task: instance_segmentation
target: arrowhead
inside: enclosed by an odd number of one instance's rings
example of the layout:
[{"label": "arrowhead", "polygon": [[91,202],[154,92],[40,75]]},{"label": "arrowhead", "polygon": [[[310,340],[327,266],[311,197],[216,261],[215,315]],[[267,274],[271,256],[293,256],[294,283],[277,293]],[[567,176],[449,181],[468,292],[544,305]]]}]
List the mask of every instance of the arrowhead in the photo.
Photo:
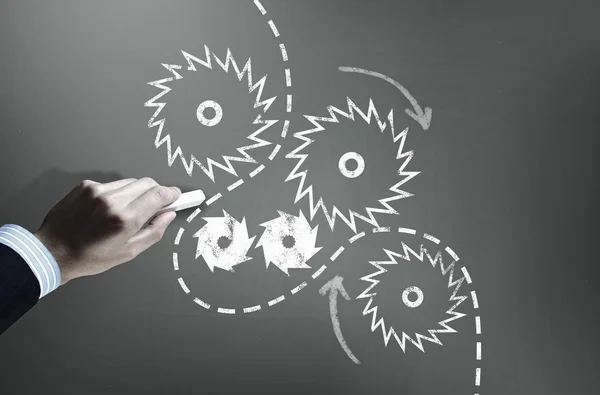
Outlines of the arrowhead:
[{"label": "arrowhead", "polygon": [[432,110],[430,107],[426,107],[424,111],[419,107],[417,105],[414,112],[409,109],[405,110],[406,114],[412,118],[419,123],[424,130],[428,130],[431,123],[432,114]]},{"label": "arrowhead", "polygon": [[330,280],[319,290],[319,294],[323,296],[329,292],[333,296],[337,295],[338,291],[346,300],[350,300],[350,297],[346,291],[343,285],[343,277],[340,276],[336,276]]}]

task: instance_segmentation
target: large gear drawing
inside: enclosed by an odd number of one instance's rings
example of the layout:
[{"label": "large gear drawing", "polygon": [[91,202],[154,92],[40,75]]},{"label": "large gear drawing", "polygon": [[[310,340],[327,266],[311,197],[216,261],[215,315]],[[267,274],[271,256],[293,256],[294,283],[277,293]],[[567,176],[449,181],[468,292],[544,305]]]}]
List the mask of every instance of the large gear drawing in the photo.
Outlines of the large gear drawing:
[{"label": "large gear drawing", "polygon": [[[207,157],[204,162],[200,160],[192,153],[188,155],[184,153],[184,149],[180,145],[173,149],[173,138],[170,133],[165,133],[166,125],[166,118],[159,119],[161,112],[166,106],[166,101],[158,101],[173,89],[167,83],[184,78],[181,73],[183,66],[178,64],[162,64],[172,75],[168,77],[147,83],[162,91],[146,102],[144,106],[157,108],[148,122],[148,128],[157,128],[156,136],[154,144],[157,149],[166,144],[168,163],[170,167],[179,157],[188,175],[191,176],[196,165],[207,175],[209,179],[215,182],[215,167],[235,176],[238,176],[233,163],[259,163],[248,152],[252,150],[272,143],[258,136],[279,121],[277,120],[263,119],[263,115],[278,97],[263,98],[263,93],[267,80],[266,75],[255,81],[250,58],[241,68],[228,48],[224,61],[221,59],[205,45],[203,56],[198,57],[185,51],[181,51],[186,62],[188,71],[197,71],[200,66],[206,69],[220,69],[229,74],[231,69],[241,83],[245,78],[247,84],[247,92],[254,95],[254,109],[259,111],[256,118],[253,122],[256,130],[246,137],[253,143],[237,148],[238,156],[222,155],[222,162]],[[207,100],[199,104],[196,114],[199,122],[206,127],[212,127],[219,123],[223,115],[223,111],[220,104],[212,100]],[[206,108],[210,108],[215,112],[212,116],[205,114]],[[289,126],[289,122],[285,122],[284,131]]]},{"label": "large gear drawing", "polygon": [[232,272],[234,271],[233,267],[253,258],[246,256],[256,236],[249,238],[248,233],[244,217],[240,223],[223,209],[224,217],[213,217],[203,218],[207,223],[192,236],[198,239],[198,241],[195,259],[202,257],[211,271],[214,271],[215,267]]},{"label": "large gear drawing", "polygon": [[[411,343],[421,351],[425,352],[423,341],[443,345],[437,334],[457,332],[448,324],[466,315],[454,310],[469,297],[457,294],[466,277],[454,278],[456,260],[445,266],[443,262],[443,253],[438,250],[433,257],[421,243],[418,253],[402,242],[402,253],[396,252],[387,249],[383,250],[389,259],[382,261],[369,261],[377,270],[370,274],[360,279],[370,284],[356,299],[368,299],[362,314],[371,316],[371,331],[374,332],[377,328],[381,329],[386,348],[392,336],[405,353],[407,343]],[[431,264],[433,269],[439,270],[442,276],[447,277],[448,283],[448,288],[451,292],[449,299],[449,306],[445,314],[449,316],[438,322],[439,328],[425,330],[428,334],[415,333],[413,337],[402,331],[398,333],[391,325],[386,328],[385,318],[379,313],[379,307],[375,301],[375,287],[382,281],[376,277],[388,272],[387,265],[397,265],[411,262],[411,255],[423,264]],[[402,294],[403,303],[410,308],[418,308],[425,297],[421,289],[416,286],[408,286]],[[416,300],[410,301],[410,294],[416,295]],[[401,258],[404,262],[400,261],[396,258]]]},{"label": "large gear drawing", "polygon": [[[317,212],[322,211],[331,229],[333,230],[337,219],[341,219],[352,231],[357,232],[357,218],[375,227],[380,226],[374,214],[398,214],[397,210],[389,204],[396,201],[413,195],[401,189],[404,184],[419,174],[419,171],[408,171],[407,167],[414,155],[412,150],[406,152],[404,148],[408,132],[408,127],[397,134],[394,128],[393,110],[390,110],[386,120],[381,119],[371,99],[367,111],[362,111],[351,99],[347,97],[347,112],[332,105],[327,107],[329,117],[304,116],[315,127],[294,133],[294,137],[302,142],[299,146],[289,153],[285,158],[297,160],[295,166],[284,182],[297,180],[298,184],[295,200],[295,204],[304,197],[308,199],[310,218],[313,219]],[[398,145],[396,158],[400,163],[397,174],[401,179],[389,188],[390,196],[378,199],[379,207],[365,207],[363,213],[356,210],[349,209],[348,214],[344,214],[335,204],[327,203],[323,197],[317,199],[318,193],[314,191],[307,169],[302,167],[310,154],[303,151],[314,142],[313,135],[326,130],[326,123],[339,123],[339,116],[356,121],[357,115],[370,125],[374,120],[382,134],[389,133],[393,143]],[[354,152],[349,152],[341,158],[339,163],[340,171],[345,177],[354,178],[360,175],[365,167],[364,159],[358,154]],[[348,159],[356,160],[358,166],[356,170],[347,170],[346,163]]]},{"label": "large gear drawing", "polygon": [[311,268],[306,262],[319,251],[323,247],[316,247],[316,241],[318,230],[318,225],[313,229],[300,210],[298,217],[278,210],[280,217],[261,224],[265,229],[256,246],[257,248],[262,246],[267,267],[272,263],[289,276],[289,269],[307,269]]}]

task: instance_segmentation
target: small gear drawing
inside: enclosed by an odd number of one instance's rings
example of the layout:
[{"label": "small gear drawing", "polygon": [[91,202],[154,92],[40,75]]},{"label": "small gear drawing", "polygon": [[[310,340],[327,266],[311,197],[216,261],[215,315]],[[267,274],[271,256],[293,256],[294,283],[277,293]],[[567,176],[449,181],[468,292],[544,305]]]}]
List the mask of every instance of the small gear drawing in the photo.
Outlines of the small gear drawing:
[{"label": "small gear drawing", "polygon": [[[400,253],[385,249],[383,250],[389,259],[382,261],[370,261],[368,262],[378,270],[360,279],[370,284],[356,299],[368,299],[362,316],[371,315],[371,331],[374,332],[377,328],[381,329],[385,346],[387,347],[389,341],[393,336],[402,351],[406,353],[406,346],[407,342],[411,343],[421,351],[425,353],[423,341],[443,345],[437,335],[443,333],[456,333],[456,330],[449,326],[451,322],[467,315],[454,310],[469,297],[457,294],[466,277],[454,278],[456,259],[446,267],[443,262],[443,253],[438,250],[433,258],[422,244],[418,253],[402,242],[403,251]],[[448,317],[438,322],[439,328],[426,330],[428,335],[417,333],[412,337],[403,331],[399,334],[391,325],[386,329],[385,319],[378,312],[379,308],[373,298],[378,294],[373,290],[381,280],[374,278],[388,271],[384,265],[399,265],[398,257],[407,262],[411,261],[410,254],[422,263],[430,263],[435,270],[437,265],[442,275],[448,279],[448,289],[452,291],[449,300],[449,306],[446,312]],[[402,294],[403,303],[410,308],[418,308],[426,297],[418,286],[408,286]],[[416,295],[416,299],[411,301],[410,295]]]},{"label": "small gear drawing", "polygon": [[261,224],[265,229],[256,246],[257,248],[262,246],[267,267],[272,263],[289,276],[289,269],[306,269],[311,267],[305,263],[323,247],[315,247],[318,230],[318,225],[313,229],[300,210],[298,217],[278,210],[280,217]]},{"label": "small gear drawing", "polygon": [[[164,144],[166,148],[169,167],[179,157],[188,175],[191,176],[196,165],[215,183],[215,167],[235,176],[238,176],[233,164],[236,162],[257,164],[257,160],[248,153],[249,151],[272,144],[272,142],[262,139],[260,134],[278,122],[278,120],[264,119],[262,113],[266,113],[277,97],[264,98],[263,95],[267,80],[266,75],[255,81],[250,58],[241,68],[228,48],[224,62],[220,59],[205,45],[205,53],[199,57],[193,55],[185,51],[181,51],[187,64],[187,71],[196,72],[199,66],[210,70],[221,69],[226,73],[232,71],[241,83],[246,78],[247,92],[255,95],[253,107],[259,111],[256,118],[253,122],[257,129],[246,137],[252,143],[235,149],[239,156],[221,155],[223,162],[206,157],[205,164],[193,154],[186,155],[181,145],[174,146],[172,134],[165,132],[166,124],[166,118],[159,118],[161,112],[167,104],[163,97],[173,89],[168,84],[174,81],[184,78],[182,74],[183,66],[178,64],[162,64],[172,76],[147,83],[162,91],[146,102],[144,106],[157,108],[148,122],[148,128],[156,128],[156,136],[154,144],[157,149]],[[207,127],[213,127],[220,123],[224,115],[223,109],[219,103],[213,100],[206,100],[199,104],[195,114],[199,123]],[[206,109],[211,109],[212,115],[207,115]]]},{"label": "small gear drawing", "polygon": [[[337,219],[341,219],[352,231],[357,232],[356,218],[374,227],[380,226],[374,214],[400,214],[389,204],[414,195],[404,190],[404,184],[419,174],[421,171],[409,171],[407,168],[414,155],[412,150],[405,150],[405,144],[408,133],[408,127],[399,132],[395,132],[393,109],[387,116],[387,121],[380,116],[372,100],[370,100],[366,111],[361,110],[350,98],[347,98],[347,110],[340,109],[332,105],[327,107],[328,116],[322,117],[307,115],[303,116],[315,127],[294,133],[294,138],[302,141],[300,145],[286,155],[286,158],[296,160],[295,166],[284,182],[297,180],[298,184],[294,203],[298,202],[304,197],[308,198],[310,218],[312,221],[318,211],[322,211],[332,231]],[[384,197],[377,200],[380,206],[362,208],[359,210],[349,209],[347,215],[329,200],[327,204],[323,197],[317,198],[318,194],[311,183],[305,163],[309,156],[306,150],[314,141],[313,135],[320,132],[326,131],[327,123],[339,123],[339,116],[355,121],[360,117],[368,124],[376,124],[381,135],[385,134],[389,135],[391,142],[398,145],[396,159],[400,163],[396,174],[400,179],[388,188],[388,197]],[[341,174],[345,177],[351,179],[361,176],[365,169],[365,162],[362,156],[355,152],[348,152],[340,158],[338,165]],[[348,168],[348,161],[356,162],[357,168],[352,170]],[[368,176],[375,177],[376,173]]]},{"label": "small gear drawing", "polygon": [[203,218],[207,223],[192,236],[198,239],[196,254],[195,258],[202,256],[210,270],[213,272],[215,267],[232,272],[234,271],[233,267],[253,258],[246,256],[256,236],[249,238],[246,223],[244,217],[240,223],[223,209],[224,217],[211,217]]}]

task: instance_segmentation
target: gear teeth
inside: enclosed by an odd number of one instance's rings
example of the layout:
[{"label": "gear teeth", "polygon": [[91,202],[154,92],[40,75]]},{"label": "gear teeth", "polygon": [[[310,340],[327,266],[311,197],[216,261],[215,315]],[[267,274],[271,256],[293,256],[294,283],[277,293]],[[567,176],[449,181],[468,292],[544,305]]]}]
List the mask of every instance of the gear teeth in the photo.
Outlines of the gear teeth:
[{"label": "gear teeth", "polygon": [[[312,128],[294,133],[294,137],[303,143],[285,156],[289,159],[297,159],[296,164],[284,182],[298,179],[298,186],[295,198],[295,204],[306,196],[308,197],[310,218],[312,220],[318,211],[322,211],[329,226],[333,231],[337,218],[341,219],[352,231],[357,232],[356,219],[359,219],[374,227],[380,226],[374,214],[386,214],[399,215],[398,211],[393,208],[389,203],[414,195],[401,189],[404,184],[419,174],[419,171],[405,171],[407,166],[414,157],[413,151],[404,151],[404,146],[408,132],[408,127],[396,135],[394,128],[393,108],[389,113],[386,121],[381,119],[371,98],[366,112],[363,111],[347,96],[347,112],[332,105],[327,106],[328,117],[320,117],[308,115],[303,115],[313,126]],[[331,207],[331,214],[321,197],[315,203],[315,195],[312,185],[305,186],[307,174],[307,170],[300,171],[308,155],[301,152],[315,141],[307,136],[325,130],[324,123],[339,123],[339,116],[355,121],[358,114],[368,125],[374,120],[382,134],[386,130],[389,124],[394,143],[398,143],[399,146],[396,159],[402,161],[397,174],[402,177],[400,181],[388,189],[395,194],[377,201],[382,207],[365,207],[365,215],[352,210],[348,210],[348,215],[343,214],[335,205]]]},{"label": "gear teeth", "polygon": [[[244,217],[240,223],[223,209],[223,217],[211,217],[203,218],[207,223],[192,236],[198,240],[195,258],[202,256],[212,273],[215,267],[232,272],[236,266],[253,258],[246,256],[254,241],[255,236],[249,238],[245,219]],[[218,242],[220,237],[225,237],[230,239],[230,244],[225,248],[219,247]]]},{"label": "gear teeth", "polygon": [[[292,215],[278,210],[279,217],[260,224],[265,229],[255,248],[262,247],[267,267],[272,263],[289,276],[289,269],[305,269],[310,267],[307,263],[322,247],[315,247],[318,229],[318,225],[313,230],[301,211],[298,217]],[[293,246],[289,247],[284,246],[283,241],[286,236],[291,236],[294,240]]]},{"label": "gear teeth", "polygon": [[[184,156],[180,145],[173,152],[170,134],[162,135],[166,119],[156,120],[166,103],[157,101],[172,90],[165,84],[182,78],[181,74],[176,71],[182,69],[182,65],[166,64],[161,64],[174,76],[147,83],[152,86],[161,89],[161,92],[145,103],[145,107],[152,107],[157,108],[147,124],[149,128],[158,127],[155,142],[157,150],[161,145],[166,144],[169,167],[179,157],[186,172],[191,178],[194,167],[198,167],[215,183],[215,169],[219,169],[234,176],[238,176],[233,163],[259,163],[247,152],[273,143],[258,137],[260,133],[277,123],[278,120],[263,120],[260,113],[252,124],[263,125],[257,130],[247,137],[253,143],[236,149],[240,156],[221,156],[223,163],[207,157],[205,165],[192,154],[188,161]],[[181,51],[188,65],[187,71],[197,71],[197,64],[212,70],[212,58],[226,73],[232,68],[240,81],[246,78],[248,82],[248,93],[255,93],[254,109],[261,109],[264,114],[278,97],[263,99],[263,93],[267,80],[266,74],[254,84],[250,58],[241,70],[239,68],[229,48],[224,63],[205,45],[204,60],[185,51]]]},{"label": "gear teeth", "polygon": [[[364,316],[371,315],[371,332],[381,329],[385,346],[387,347],[389,340],[393,337],[402,350],[406,353],[406,346],[409,342],[424,353],[423,341],[443,345],[437,335],[441,333],[457,333],[448,323],[467,315],[454,310],[468,298],[463,295],[458,295],[459,288],[465,280],[464,276],[454,280],[455,261],[445,267],[442,258],[442,252],[438,250],[433,258],[421,243],[418,253],[402,242],[403,253],[399,253],[389,250],[383,249],[389,260],[368,262],[378,270],[360,279],[370,284],[356,299],[368,299],[362,314]],[[411,261],[411,256],[424,263],[426,257],[434,269],[438,265],[441,275],[448,278],[448,287],[452,292],[449,301],[454,303],[446,312],[450,317],[438,322],[440,328],[427,330],[428,335],[416,333],[414,339],[404,332],[399,335],[391,326],[387,329],[384,318],[378,316],[378,306],[374,305],[373,297],[377,294],[373,290],[380,281],[376,277],[388,271],[383,265],[398,265],[398,257],[406,261]]]}]

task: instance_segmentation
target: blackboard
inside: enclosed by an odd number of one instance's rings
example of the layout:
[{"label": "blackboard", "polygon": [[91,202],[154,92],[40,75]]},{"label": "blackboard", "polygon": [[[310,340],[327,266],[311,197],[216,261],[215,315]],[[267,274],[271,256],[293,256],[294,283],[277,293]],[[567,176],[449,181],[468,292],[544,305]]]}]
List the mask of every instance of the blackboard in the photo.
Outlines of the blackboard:
[{"label": "blackboard", "polygon": [[[131,262],[96,277],[75,280],[46,297],[0,338],[0,391],[4,394],[198,394],[324,394],[587,394],[596,392],[598,359],[597,220],[597,152],[599,43],[598,6],[594,1],[273,1],[17,1],[0,4],[1,223],[18,223],[34,231],[49,208],[83,178],[106,182],[119,178],[149,176],[161,183],[205,191],[210,203],[180,213],[161,242]],[[224,228],[237,233],[231,241],[218,235]]]}]

